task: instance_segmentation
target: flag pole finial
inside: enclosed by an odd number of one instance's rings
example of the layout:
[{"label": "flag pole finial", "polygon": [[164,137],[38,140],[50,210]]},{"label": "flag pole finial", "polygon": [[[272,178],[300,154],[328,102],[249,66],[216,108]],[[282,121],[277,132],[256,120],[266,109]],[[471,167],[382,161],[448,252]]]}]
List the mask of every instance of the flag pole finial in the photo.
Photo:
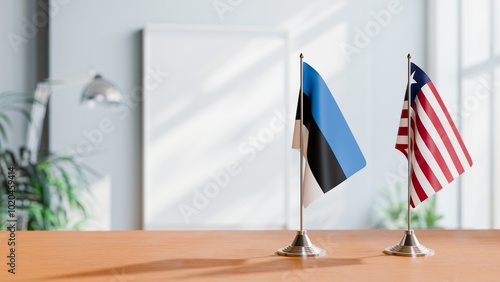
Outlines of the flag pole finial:
[{"label": "flag pole finial", "polygon": [[409,52],[407,55],[407,59],[410,60],[411,58],[411,54]]}]

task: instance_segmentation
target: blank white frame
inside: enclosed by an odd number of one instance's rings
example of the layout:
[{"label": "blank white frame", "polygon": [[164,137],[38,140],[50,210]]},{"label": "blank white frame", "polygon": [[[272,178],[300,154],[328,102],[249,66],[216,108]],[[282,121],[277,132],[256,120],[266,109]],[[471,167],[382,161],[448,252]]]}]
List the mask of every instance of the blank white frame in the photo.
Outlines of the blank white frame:
[{"label": "blank white frame", "polygon": [[[268,109],[262,110],[262,119],[258,119],[254,128],[240,134],[234,134],[236,143],[229,144],[230,147],[248,141],[247,136],[254,137],[269,131],[271,122],[276,120],[282,114],[286,115],[288,102],[289,84],[287,59],[289,54],[288,34],[282,30],[277,30],[216,26],[154,25],[147,25],[143,33],[143,83],[144,88],[143,97],[142,122],[143,188],[143,229],[276,229],[280,229],[286,226],[287,199],[286,194],[288,179],[287,175],[290,167],[289,156],[291,151],[288,140],[291,135],[289,128],[285,123],[282,132],[274,132],[275,138],[267,144],[272,144],[257,153],[255,160],[248,161],[237,159],[241,166],[242,172],[231,177],[229,187],[233,183],[242,185],[244,181],[239,178],[255,176],[256,168],[260,166],[264,172],[274,168],[281,179],[276,181],[278,187],[273,187],[280,193],[275,199],[274,213],[279,208],[278,217],[268,221],[270,214],[266,214],[266,207],[269,211],[269,199],[263,198],[261,202],[262,206],[255,205],[255,220],[246,217],[240,219],[235,215],[228,214],[220,211],[228,208],[223,206],[217,207],[219,199],[226,197],[221,196],[226,190],[220,189],[218,194],[214,192],[211,196],[216,195],[213,199],[206,197],[210,203],[206,209],[198,209],[199,213],[189,217],[190,223],[180,213],[181,206],[186,208],[186,205],[193,207],[186,199],[190,197],[194,199],[198,193],[193,191],[193,187],[182,187],[188,192],[183,201],[173,201],[165,200],[166,204],[170,206],[169,212],[160,218],[169,218],[169,220],[162,222],[158,220],[158,204],[162,197],[179,193],[179,188],[175,192],[157,196],[159,192],[153,188],[159,182],[155,175],[152,171],[158,170],[155,160],[158,151],[153,148],[156,136],[155,127],[162,123],[155,120],[157,116],[157,102],[161,102],[159,96],[164,90],[173,89],[183,73],[177,66],[182,66],[182,60],[179,49],[173,48],[179,52],[169,52],[169,42],[175,42],[176,46],[186,44],[185,48],[180,49],[185,50],[193,47],[191,43],[206,35],[206,44],[202,49],[210,49],[209,43],[214,43],[212,39],[218,36],[223,39],[226,35],[228,45],[232,44],[236,45],[248,39],[251,46],[253,41],[263,43],[269,41],[268,51],[265,47],[260,48],[262,58],[271,58],[276,61],[276,69],[271,64],[267,71],[273,75],[280,73],[281,80],[278,87],[281,93],[279,98],[274,97],[272,102],[263,101],[263,105],[268,105]],[[201,62],[189,75],[194,77],[198,75],[204,76],[203,72],[196,72],[205,67],[212,73],[220,71],[219,75],[213,75],[220,80],[211,79],[199,89],[205,87],[209,89],[224,86],[224,76],[235,76],[234,71],[224,73],[223,68],[216,70],[207,67],[207,62]],[[150,87],[155,83],[150,83],[152,78],[151,70],[164,74],[168,72],[167,82],[160,85],[156,88]],[[252,64],[266,65],[264,60],[254,61],[241,59],[248,57],[244,55],[236,56],[240,61],[232,67],[244,66],[255,69]],[[222,163],[230,164],[233,159],[222,150]],[[265,159],[273,161],[272,156],[273,154],[279,158],[275,165],[259,162]],[[244,209],[245,202],[237,198],[233,192],[232,196],[233,200],[239,202],[238,208]],[[156,44],[163,44],[165,48],[165,53],[158,51]],[[166,53],[172,59],[170,64],[164,64]],[[168,123],[168,120],[177,119],[176,115],[167,116],[164,123]],[[253,45],[255,56],[259,56],[259,46]],[[190,51],[186,51],[186,58],[198,56]],[[198,192],[209,186],[210,182],[205,181],[202,188],[198,187]],[[250,153],[237,156],[250,159]],[[231,199],[225,198],[220,202],[230,203]],[[231,64],[231,60],[224,60],[222,64]],[[214,116],[209,113],[202,116],[210,118]],[[226,51],[233,54],[239,50],[228,50]],[[263,76],[259,76],[255,81],[264,80]],[[177,210],[178,215],[172,216],[173,210]],[[275,55],[279,57],[266,55],[267,51]],[[265,149],[272,149],[274,153],[269,153]],[[230,100],[226,105],[235,105]],[[234,41],[236,37],[240,37],[241,41]],[[251,121],[246,123],[246,127],[253,123]],[[252,81],[253,77],[248,77],[247,81]],[[282,107],[272,107],[280,103]],[[185,101],[184,107],[191,102]],[[217,151],[217,144],[212,144]],[[255,202],[255,198],[247,200]],[[190,211],[189,207],[182,210]],[[226,221],[222,218],[232,218]],[[153,62],[160,62],[156,66]],[[177,206],[172,209],[172,204]],[[179,111],[178,115],[184,115]],[[169,162],[176,162],[174,159]],[[193,174],[194,178],[199,177]],[[198,109],[204,111],[202,107]],[[170,129],[175,126],[170,125]],[[179,222],[179,218],[184,219]],[[191,218],[196,219],[191,222]]]}]

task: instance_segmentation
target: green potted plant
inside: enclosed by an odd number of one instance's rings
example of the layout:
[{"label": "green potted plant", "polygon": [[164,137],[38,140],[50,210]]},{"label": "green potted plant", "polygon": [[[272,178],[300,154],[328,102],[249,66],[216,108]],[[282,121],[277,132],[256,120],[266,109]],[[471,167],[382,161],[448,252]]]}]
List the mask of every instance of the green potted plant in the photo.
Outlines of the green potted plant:
[{"label": "green potted plant", "polygon": [[[30,156],[33,152],[21,146],[17,152],[7,149],[4,145],[8,137],[8,129],[12,127],[12,120],[7,113],[18,112],[29,120],[31,114],[26,108],[34,103],[33,99],[22,95],[6,93],[0,95],[0,200],[1,214],[0,223],[3,227],[9,215],[7,211],[9,197],[15,201],[15,215],[18,221],[18,229],[37,230],[70,229],[78,229],[88,216],[87,205],[90,194],[86,173],[92,170],[77,161],[73,156],[66,156],[54,154],[46,154],[34,162]],[[13,177],[9,172],[15,172]]]}]

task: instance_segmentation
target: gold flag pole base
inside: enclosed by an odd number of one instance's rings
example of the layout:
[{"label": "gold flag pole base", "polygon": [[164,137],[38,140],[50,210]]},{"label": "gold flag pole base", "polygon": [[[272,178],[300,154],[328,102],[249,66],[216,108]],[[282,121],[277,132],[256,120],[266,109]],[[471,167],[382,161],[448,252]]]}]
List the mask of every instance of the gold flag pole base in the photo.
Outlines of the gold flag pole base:
[{"label": "gold flag pole base", "polygon": [[414,230],[406,230],[399,244],[387,248],[383,251],[385,254],[401,256],[413,257],[430,256],[434,256],[434,250],[427,248],[419,243],[418,239],[414,233]]},{"label": "gold flag pole base", "polygon": [[284,248],[278,249],[277,254],[281,256],[303,257],[314,256],[321,256],[326,254],[325,250],[314,245],[310,240],[305,230],[301,231],[297,231],[297,235],[296,235],[294,240],[291,244]]}]

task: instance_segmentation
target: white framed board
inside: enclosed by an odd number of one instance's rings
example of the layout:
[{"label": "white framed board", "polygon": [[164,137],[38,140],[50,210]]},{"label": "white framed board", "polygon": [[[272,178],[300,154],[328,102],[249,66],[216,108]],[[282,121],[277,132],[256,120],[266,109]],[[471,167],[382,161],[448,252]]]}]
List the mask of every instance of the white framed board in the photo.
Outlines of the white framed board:
[{"label": "white framed board", "polygon": [[286,222],[288,176],[290,168],[291,119],[289,106],[291,97],[289,88],[288,41],[286,32],[260,29],[223,27],[165,25],[148,25],[143,32],[143,107],[142,111],[143,199],[143,229],[276,229],[285,228]]}]

